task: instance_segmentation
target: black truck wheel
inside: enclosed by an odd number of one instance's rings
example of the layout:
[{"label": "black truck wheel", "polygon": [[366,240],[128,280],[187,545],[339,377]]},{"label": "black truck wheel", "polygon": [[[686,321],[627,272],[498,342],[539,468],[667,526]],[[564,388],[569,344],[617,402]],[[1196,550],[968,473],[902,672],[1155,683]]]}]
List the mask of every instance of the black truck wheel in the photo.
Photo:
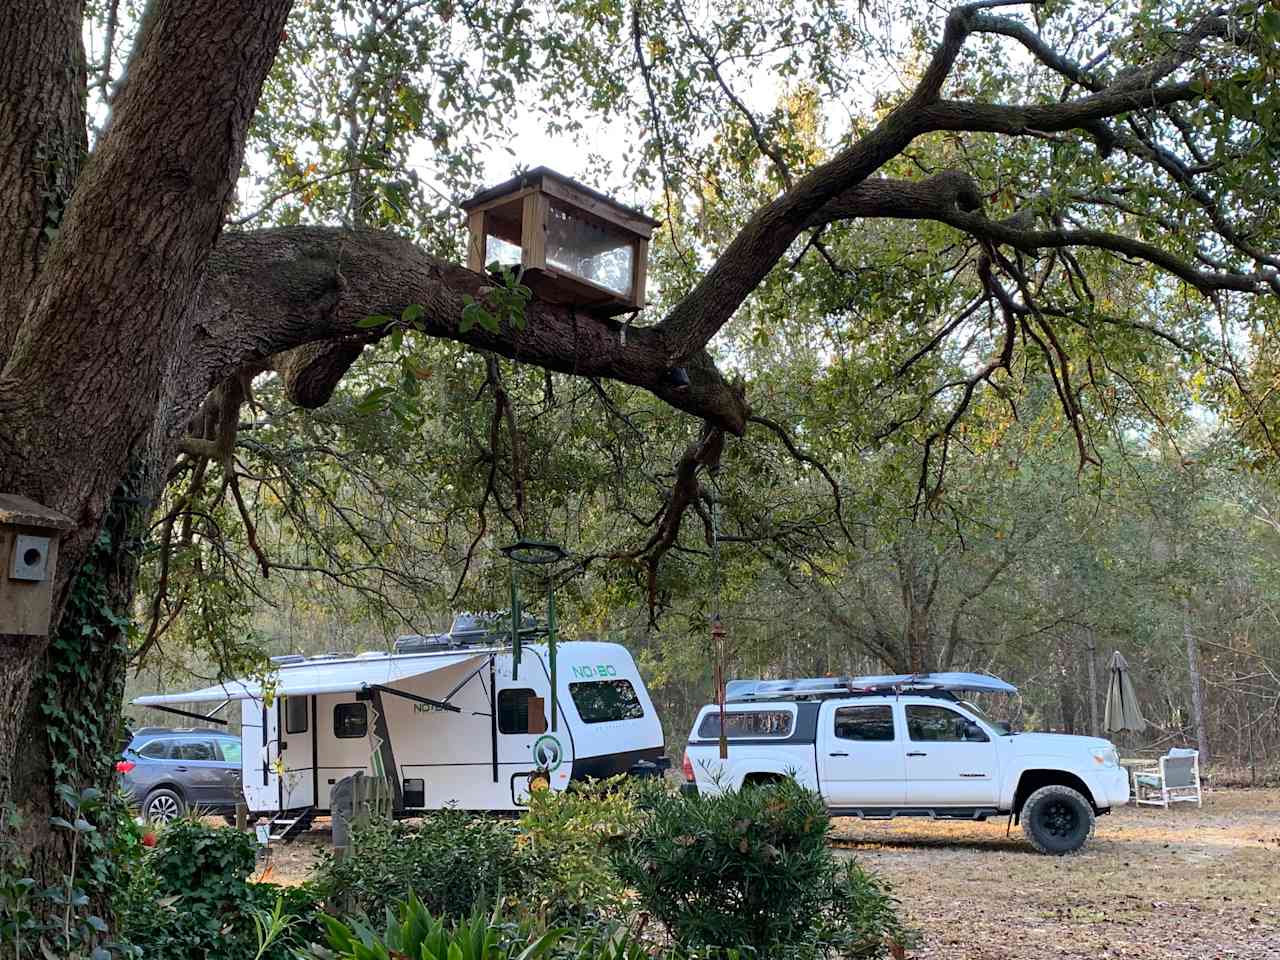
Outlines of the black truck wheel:
[{"label": "black truck wheel", "polygon": [[1033,847],[1042,854],[1064,855],[1080,849],[1092,834],[1095,826],[1095,814],[1089,801],[1077,790],[1061,784],[1050,784],[1037,790],[1025,801],[1020,814],[1024,834]]}]

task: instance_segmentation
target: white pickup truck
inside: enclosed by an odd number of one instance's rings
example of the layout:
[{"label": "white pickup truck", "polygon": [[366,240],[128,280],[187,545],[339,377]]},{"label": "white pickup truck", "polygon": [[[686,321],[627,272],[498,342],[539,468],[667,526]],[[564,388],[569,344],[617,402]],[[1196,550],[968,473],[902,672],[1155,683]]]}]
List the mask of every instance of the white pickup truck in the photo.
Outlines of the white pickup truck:
[{"label": "white pickup truck", "polygon": [[728,758],[721,759],[720,707],[705,705],[696,717],[682,764],[687,790],[710,794],[790,777],[823,795],[832,815],[879,819],[907,816],[973,820],[1008,814],[1019,819],[1028,840],[1039,852],[1062,855],[1080,849],[1092,833],[1096,816],[1129,802],[1129,782],[1112,742],[1093,737],[1013,732],[959,696],[967,691],[1017,693],[1012,684],[979,674],[939,673],[903,676],[731,682],[726,687],[724,738]]}]

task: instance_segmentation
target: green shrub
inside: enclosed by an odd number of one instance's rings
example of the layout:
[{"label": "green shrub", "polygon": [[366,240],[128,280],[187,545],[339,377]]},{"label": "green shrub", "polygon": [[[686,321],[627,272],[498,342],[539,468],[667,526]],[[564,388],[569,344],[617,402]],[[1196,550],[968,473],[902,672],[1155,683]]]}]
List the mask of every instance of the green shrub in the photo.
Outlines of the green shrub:
[{"label": "green shrub", "polygon": [[900,938],[896,917],[886,889],[851,863],[843,866],[828,849],[829,819],[821,797],[790,781],[712,796],[669,795],[656,798],[652,815],[643,821],[631,841],[614,858],[620,877],[635,889],[645,909],[664,924],[674,939],[687,948],[735,948],[743,945],[768,953],[817,951],[849,956],[873,957],[883,952],[887,938]]},{"label": "green shrub", "polygon": [[[187,960],[288,960],[299,947],[321,936],[319,899],[310,887],[280,888],[247,880],[255,865],[254,842],[249,835],[231,828],[210,827],[193,818],[183,818],[160,830],[155,848],[149,850],[117,900],[116,909],[122,939],[141,950],[145,958],[183,958]],[[263,942],[274,923],[275,933],[269,944]]]},{"label": "green shrub", "polygon": [[637,793],[623,777],[579,786],[575,784],[567,791],[539,790],[530,795],[528,808],[519,821],[519,846],[525,866],[523,885],[508,891],[544,919],[581,922],[619,916],[627,899],[627,890],[613,865],[610,852],[625,844],[644,816],[638,805]]},{"label": "green shrub", "polygon": [[519,894],[525,883],[524,868],[517,849],[518,830],[514,821],[474,817],[454,811],[444,811],[425,818],[418,827],[401,824],[372,824],[353,833],[354,853],[342,861],[327,857],[318,869],[316,887],[337,912],[359,911],[370,917],[379,918],[413,891],[433,915],[457,918],[469,916],[477,906],[495,905],[500,893]]}]

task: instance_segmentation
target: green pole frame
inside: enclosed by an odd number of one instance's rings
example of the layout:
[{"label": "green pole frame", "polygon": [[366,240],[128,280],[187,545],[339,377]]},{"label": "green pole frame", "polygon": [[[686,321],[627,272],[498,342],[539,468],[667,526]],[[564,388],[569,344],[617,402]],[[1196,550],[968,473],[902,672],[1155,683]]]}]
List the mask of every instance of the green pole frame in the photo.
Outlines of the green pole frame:
[{"label": "green pole frame", "polygon": [[556,664],[556,612],[554,586],[548,590],[548,652],[551,692],[551,731],[556,733],[557,727],[558,705],[557,669]]},{"label": "green pole frame", "polygon": [[511,619],[511,633],[513,673],[512,677],[513,681],[517,681],[522,652],[520,630],[520,622],[521,618],[519,600],[514,562],[509,562],[509,570],[511,601],[510,607]]}]

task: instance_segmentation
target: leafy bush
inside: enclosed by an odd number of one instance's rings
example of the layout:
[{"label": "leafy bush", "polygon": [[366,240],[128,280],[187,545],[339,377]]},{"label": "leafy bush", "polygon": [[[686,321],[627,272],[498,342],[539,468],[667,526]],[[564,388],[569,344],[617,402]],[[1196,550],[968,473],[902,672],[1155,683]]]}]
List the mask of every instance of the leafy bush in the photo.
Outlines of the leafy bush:
[{"label": "leafy bush", "polygon": [[512,821],[478,818],[454,811],[444,811],[425,818],[419,826],[374,823],[353,833],[354,853],[344,860],[326,859],[318,870],[317,889],[340,912],[359,911],[370,917],[379,917],[413,891],[433,915],[457,918],[469,916],[476,907],[495,904],[501,893],[516,893],[524,889],[524,866],[517,850],[517,825]]},{"label": "leafy bush", "polygon": [[281,889],[247,880],[255,865],[254,841],[248,834],[229,828],[213,828],[191,817],[172,822],[160,832],[156,846],[146,854],[116,906],[121,935],[129,944],[142,949],[145,957],[180,957],[198,960],[282,960],[293,957],[293,950],[320,937],[318,897],[307,887]]},{"label": "leafy bush", "polygon": [[887,889],[852,864],[840,864],[827,846],[830,823],[821,797],[789,779],[777,784],[710,796],[668,795],[656,798],[652,816],[643,821],[631,841],[614,858],[620,877],[635,889],[645,909],[663,923],[677,942],[688,948],[735,948],[744,944],[762,952],[803,952],[803,948],[849,956],[872,957],[883,953],[887,939],[902,939]]},{"label": "leafy bush", "polygon": [[520,849],[526,863],[525,882],[520,888],[509,890],[544,919],[583,921],[618,916],[627,898],[627,890],[609,858],[611,851],[622,845],[639,824],[643,815],[632,782],[620,777],[571,788],[564,792],[541,790],[531,793],[527,810],[520,819]]}]

